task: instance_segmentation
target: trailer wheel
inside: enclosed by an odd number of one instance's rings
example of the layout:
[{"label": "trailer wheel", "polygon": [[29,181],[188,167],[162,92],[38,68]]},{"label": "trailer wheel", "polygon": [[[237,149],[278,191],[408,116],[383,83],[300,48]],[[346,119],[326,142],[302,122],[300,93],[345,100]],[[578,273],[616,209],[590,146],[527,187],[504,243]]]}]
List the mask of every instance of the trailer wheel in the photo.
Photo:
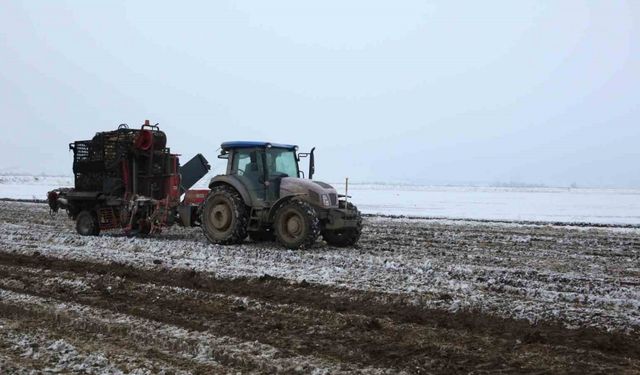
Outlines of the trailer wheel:
[{"label": "trailer wheel", "polygon": [[287,248],[292,249],[302,249],[310,247],[314,244],[318,237],[320,232],[320,222],[317,214],[314,208],[306,202],[296,199],[292,199],[279,208],[275,216],[274,227],[278,242]]},{"label": "trailer wheel", "polygon": [[95,236],[99,235],[100,229],[97,217],[94,212],[86,210],[82,210],[76,218],[76,229],[79,234],[85,236]]},{"label": "trailer wheel", "polygon": [[215,244],[220,244],[225,245],[241,243],[247,236],[248,210],[242,198],[234,188],[222,185],[214,187],[211,191],[204,204],[201,217],[202,227],[205,235],[209,241]]},{"label": "trailer wheel", "polygon": [[[333,230],[323,230],[322,234],[323,238],[329,245],[339,247],[346,247],[355,245],[360,239],[362,231],[362,218],[360,212],[355,205],[348,203],[347,209],[351,210],[355,210],[357,223],[356,227]],[[344,204],[341,202],[341,208],[344,208]]]}]

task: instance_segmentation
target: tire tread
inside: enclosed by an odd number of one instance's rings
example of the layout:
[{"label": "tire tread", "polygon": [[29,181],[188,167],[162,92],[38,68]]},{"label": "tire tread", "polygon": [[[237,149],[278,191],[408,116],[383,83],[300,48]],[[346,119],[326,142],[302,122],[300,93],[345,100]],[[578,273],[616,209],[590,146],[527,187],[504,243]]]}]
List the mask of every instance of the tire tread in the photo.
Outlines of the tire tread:
[{"label": "tire tread", "polygon": [[308,220],[307,225],[307,234],[301,243],[294,245],[286,242],[282,237],[278,230],[274,230],[278,242],[285,247],[292,249],[304,249],[312,247],[315,243],[321,232],[321,227],[317,212],[310,204],[302,200],[296,199],[292,199],[281,206],[276,214],[274,224],[274,228],[278,228],[277,224],[280,219],[280,215],[286,210],[293,207],[304,213],[304,214]]},{"label": "tire tread", "polygon": [[[220,185],[212,188],[205,202],[200,219],[203,231],[206,237],[211,243],[223,245],[241,244],[247,236],[248,213],[248,209],[239,193],[232,187],[224,185]],[[232,210],[235,217],[236,218],[234,227],[230,234],[224,239],[215,239],[207,229],[207,223],[208,219],[205,212],[207,203],[217,195],[225,195],[233,204]]]}]

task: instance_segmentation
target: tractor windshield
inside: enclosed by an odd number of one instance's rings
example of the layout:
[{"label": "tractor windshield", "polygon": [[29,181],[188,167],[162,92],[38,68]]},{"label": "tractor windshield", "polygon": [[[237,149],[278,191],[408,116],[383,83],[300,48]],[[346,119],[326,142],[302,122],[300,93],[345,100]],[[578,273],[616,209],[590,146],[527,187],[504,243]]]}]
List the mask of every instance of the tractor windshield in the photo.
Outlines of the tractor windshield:
[{"label": "tractor windshield", "polygon": [[298,177],[298,168],[297,161],[294,150],[288,149],[270,148],[266,150],[266,157],[267,169],[270,175],[285,175],[288,177]]}]

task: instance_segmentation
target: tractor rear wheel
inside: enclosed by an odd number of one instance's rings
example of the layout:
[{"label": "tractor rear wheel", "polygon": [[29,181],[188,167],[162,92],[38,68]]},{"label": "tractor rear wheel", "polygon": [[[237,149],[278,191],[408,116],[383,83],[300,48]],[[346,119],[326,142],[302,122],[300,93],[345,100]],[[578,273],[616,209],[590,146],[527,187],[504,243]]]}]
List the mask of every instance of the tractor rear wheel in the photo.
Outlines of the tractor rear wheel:
[{"label": "tractor rear wheel", "polygon": [[[360,212],[355,205],[348,203],[347,208],[350,210],[355,210],[357,223],[356,227],[352,227],[334,230],[323,230],[322,235],[324,240],[331,246],[342,247],[353,246],[359,241],[362,231],[362,217]],[[340,208],[344,208],[345,206],[342,201]]]},{"label": "tractor rear wheel", "polygon": [[306,202],[296,199],[292,199],[279,208],[276,214],[274,222],[274,229],[278,242],[287,248],[292,249],[301,249],[311,247],[316,241],[320,232],[320,222],[317,214],[314,208]]},{"label": "tractor rear wheel", "polygon": [[95,236],[99,235],[100,229],[98,219],[95,213],[87,210],[82,210],[76,218],[76,229],[79,234],[85,236]]},{"label": "tractor rear wheel", "polygon": [[211,191],[205,202],[202,212],[201,220],[204,233],[208,240],[213,243],[225,245],[241,243],[247,236],[248,210],[242,198],[234,188],[222,185],[214,187]]}]

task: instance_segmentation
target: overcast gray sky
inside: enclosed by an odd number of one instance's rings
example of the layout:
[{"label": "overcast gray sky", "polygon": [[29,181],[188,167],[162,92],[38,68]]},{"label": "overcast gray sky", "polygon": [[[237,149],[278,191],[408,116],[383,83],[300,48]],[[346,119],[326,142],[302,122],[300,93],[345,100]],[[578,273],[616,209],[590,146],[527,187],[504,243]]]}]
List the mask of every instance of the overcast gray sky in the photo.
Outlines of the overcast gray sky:
[{"label": "overcast gray sky", "polygon": [[122,122],[137,126],[148,118],[168,133],[170,147],[187,158],[200,151],[221,171],[221,162],[214,157],[222,140],[266,140],[299,144],[303,150],[317,145],[317,177],[336,182],[349,175],[353,180],[446,183],[526,182],[553,185],[640,186],[640,1],[631,1],[277,1],[9,1],[0,4],[0,171],[71,174],[71,158],[66,145],[73,140],[91,138],[96,131],[112,129]]}]

